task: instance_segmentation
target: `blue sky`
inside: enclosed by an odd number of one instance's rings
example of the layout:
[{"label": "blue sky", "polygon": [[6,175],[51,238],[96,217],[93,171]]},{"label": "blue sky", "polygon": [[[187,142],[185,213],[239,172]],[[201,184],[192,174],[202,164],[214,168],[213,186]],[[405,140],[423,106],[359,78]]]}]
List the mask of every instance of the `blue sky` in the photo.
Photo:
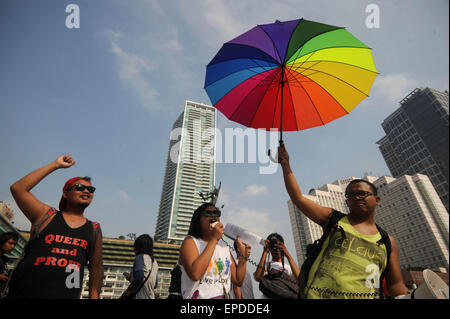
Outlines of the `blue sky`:
[{"label": "blue sky", "polygon": [[[71,154],[77,162],[71,169],[57,171],[40,183],[33,191],[41,200],[54,206],[58,204],[65,179],[80,175],[90,175],[97,190],[93,203],[86,212],[86,216],[101,223],[104,235],[114,237],[131,233],[154,233],[172,124],[183,109],[185,100],[211,104],[203,88],[206,66],[223,44],[256,25],[301,18],[344,27],[370,47],[379,73],[370,94],[352,113],[325,126],[283,135],[294,171],[304,192],[343,177],[362,176],[366,171],[378,176],[390,174],[375,143],[384,135],[380,122],[399,106],[398,102],[415,88],[429,86],[439,90],[448,90],[449,28],[449,4],[447,0],[424,1],[332,1],[266,0],[248,1],[191,1],[45,0],[38,1],[7,0],[0,2],[0,146],[0,199],[10,204],[16,215],[16,225],[25,230],[30,226],[12,200],[8,186],[29,172],[52,161],[62,154]],[[223,220],[238,224],[263,236],[275,230],[285,236],[289,251],[295,254],[287,207],[288,196],[285,190],[280,169],[272,175],[259,175],[259,164],[217,164],[216,181],[223,181],[219,202],[225,204]],[[65,24],[67,14],[65,9],[72,2],[80,7],[80,29],[68,29]],[[380,10],[380,28],[366,27],[366,5],[376,3]],[[241,127],[218,113],[217,125],[220,129]],[[256,250],[252,257],[258,260],[259,256]]]}]

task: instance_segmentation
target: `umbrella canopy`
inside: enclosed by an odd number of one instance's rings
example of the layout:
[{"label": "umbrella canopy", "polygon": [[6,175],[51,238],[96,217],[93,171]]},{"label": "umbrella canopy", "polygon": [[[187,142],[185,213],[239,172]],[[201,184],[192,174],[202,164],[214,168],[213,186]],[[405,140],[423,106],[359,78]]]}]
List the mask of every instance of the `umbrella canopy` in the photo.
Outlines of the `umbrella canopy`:
[{"label": "umbrella canopy", "polygon": [[283,22],[277,21],[272,24],[259,25],[245,33],[224,44],[217,54],[207,66],[205,85],[205,89],[213,105],[228,118],[248,127],[267,129],[277,129],[281,131],[296,131],[322,125],[347,114],[368,95],[372,84],[377,74],[370,49],[344,28],[301,19]]}]

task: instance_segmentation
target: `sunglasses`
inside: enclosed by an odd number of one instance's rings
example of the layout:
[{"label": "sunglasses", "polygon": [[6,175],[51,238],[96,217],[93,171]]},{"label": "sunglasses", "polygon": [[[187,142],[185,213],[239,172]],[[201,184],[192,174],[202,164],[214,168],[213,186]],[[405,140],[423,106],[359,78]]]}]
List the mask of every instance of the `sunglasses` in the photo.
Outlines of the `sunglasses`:
[{"label": "sunglasses", "polygon": [[346,198],[349,199],[356,199],[356,198],[360,199],[364,199],[368,197],[369,196],[375,196],[375,194],[370,192],[364,191],[357,191],[359,192],[355,192],[346,194]]},{"label": "sunglasses", "polygon": [[210,211],[207,210],[203,211],[202,211],[201,215],[205,217],[220,217],[221,215],[221,211],[217,209],[216,210]]},{"label": "sunglasses", "polygon": [[96,189],[96,188],[92,186],[88,186],[81,184],[76,184],[72,186],[71,186],[69,190],[84,191],[86,189],[87,189],[89,193],[94,193]]}]

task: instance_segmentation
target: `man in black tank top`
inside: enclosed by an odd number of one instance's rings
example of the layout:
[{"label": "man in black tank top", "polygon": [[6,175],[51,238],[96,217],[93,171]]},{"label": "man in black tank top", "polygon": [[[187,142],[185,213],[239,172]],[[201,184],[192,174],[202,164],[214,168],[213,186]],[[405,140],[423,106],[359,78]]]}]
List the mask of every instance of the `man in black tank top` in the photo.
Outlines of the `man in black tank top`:
[{"label": "man in black tank top", "polygon": [[76,177],[67,181],[63,188],[63,193],[59,206],[59,211],[40,201],[29,191],[48,175],[58,169],[71,167],[76,162],[68,155],[58,157],[55,161],[32,172],[16,182],[11,187],[11,191],[16,203],[31,223],[30,239],[25,249],[25,254],[13,272],[9,284],[8,298],[15,299],[35,299],[39,298],[56,299],[73,299],[80,298],[83,281],[84,267],[88,264],[89,272],[89,298],[94,299],[99,298],[104,274],[102,256],[102,237],[100,228],[98,223],[92,222],[84,217],[84,211],[92,201],[95,189],[92,185],[89,177]]}]

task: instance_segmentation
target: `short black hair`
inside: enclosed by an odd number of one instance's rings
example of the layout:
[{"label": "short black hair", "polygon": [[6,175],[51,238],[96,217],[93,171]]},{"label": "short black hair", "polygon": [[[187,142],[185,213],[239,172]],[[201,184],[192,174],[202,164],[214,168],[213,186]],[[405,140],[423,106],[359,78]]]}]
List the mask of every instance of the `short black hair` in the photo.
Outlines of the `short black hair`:
[{"label": "short black hair", "polygon": [[153,260],[153,239],[147,234],[143,234],[136,238],[135,242],[134,243],[134,247],[136,255],[143,254],[148,254]]},{"label": "short black hair", "polygon": [[188,235],[192,236],[196,238],[201,238],[202,234],[200,221],[201,213],[209,207],[216,207],[211,203],[205,203],[201,205],[194,211],[194,212],[192,216],[188,233]]},{"label": "short black hair", "polygon": [[368,184],[371,188],[374,195],[377,195],[377,187],[372,183],[366,180],[362,179],[354,179],[356,180],[352,180],[347,186],[345,190],[345,195],[349,194],[348,193],[348,191],[351,185],[358,183],[364,183]]},{"label": "short black hair", "polygon": [[270,241],[275,239],[281,242],[282,243],[284,243],[284,239],[283,238],[280,234],[276,233],[274,233],[270,234],[266,239]]},{"label": "short black hair", "polygon": [[17,242],[18,242],[19,236],[17,233],[13,232],[5,232],[1,234],[0,235],[0,246],[2,245],[11,239],[12,239]]}]

